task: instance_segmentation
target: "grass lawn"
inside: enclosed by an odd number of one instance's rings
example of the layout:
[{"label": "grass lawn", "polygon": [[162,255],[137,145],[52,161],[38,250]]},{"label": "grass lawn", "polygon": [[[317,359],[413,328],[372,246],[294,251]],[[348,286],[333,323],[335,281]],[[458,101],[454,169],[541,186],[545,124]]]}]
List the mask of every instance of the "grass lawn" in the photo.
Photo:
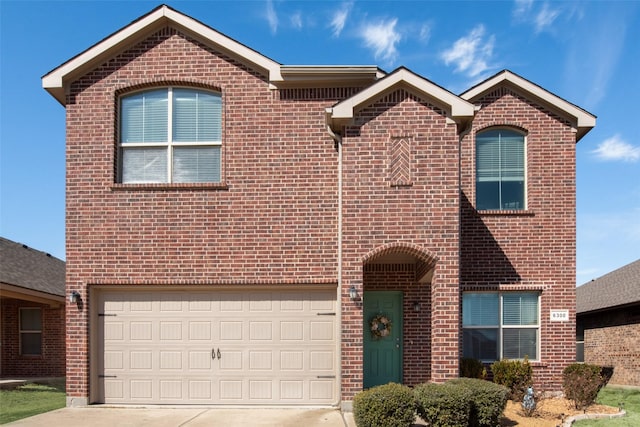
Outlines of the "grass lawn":
[{"label": "grass lawn", "polygon": [[595,420],[587,420],[574,423],[575,427],[633,427],[640,426],[640,389],[630,389],[611,387],[605,387],[598,393],[597,403],[615,407],[623,406],[623,408],[628,414],[622,418]]},{"label": "grass lawn", "polygon": [[64,407],[66,404],[65,383],[63,379],[46,384],[38,384],[28,383],[13,390],[0,390],[0,424],[4,424],[24,418]]}]

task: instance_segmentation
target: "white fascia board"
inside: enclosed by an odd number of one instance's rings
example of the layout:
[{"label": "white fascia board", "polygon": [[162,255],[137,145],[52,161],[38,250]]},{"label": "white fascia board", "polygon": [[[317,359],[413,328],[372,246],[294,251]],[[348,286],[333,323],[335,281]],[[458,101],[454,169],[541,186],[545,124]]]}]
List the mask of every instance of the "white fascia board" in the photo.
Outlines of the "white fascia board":
[{"label": "white fascia board", "polygon": [[557,110],[575,118],[577,128],[593,128],[596,123],[596,117],[582,109],[568,102],[537,85],[507,70],[506,70],[478,85],[460,95],[461,98],[471,102],[493,89],[493,88],[506,81],[513,85],[516,89],[520,89],[532,95]]},{"label": "white fascia board", "polygon": [[146,35],[150,30],[158,28],[170,22],[197,36],[206,42],[209,42],[232,54],[267,71],[269,79],[273,81],[281,81],[280,64],[233,40],[205,25],[189,17],[170,8],[165,5],[120,30],[42,77],[42,86],[62,103],[64,103],[64,86],[66,78],[102,58],[116,53],[119,49],[137,39],[142,35]]},{"label": "white fascia board", "polygon": [[458,117],[465,117],[469,118],[474,116],[474,106],[470,103],[421,77],[405,69],[401,69],[377,82],[368,88],[334,106],[332,110],[332,118],[335,120],[341,120],[353,118],[354,113],[358,107],[383,93],[398,84],[404,83],[410,86],[419,93],[423,94],[428,98],[435,100],[438,104],[446,106],[450,114],[453,118]]}]

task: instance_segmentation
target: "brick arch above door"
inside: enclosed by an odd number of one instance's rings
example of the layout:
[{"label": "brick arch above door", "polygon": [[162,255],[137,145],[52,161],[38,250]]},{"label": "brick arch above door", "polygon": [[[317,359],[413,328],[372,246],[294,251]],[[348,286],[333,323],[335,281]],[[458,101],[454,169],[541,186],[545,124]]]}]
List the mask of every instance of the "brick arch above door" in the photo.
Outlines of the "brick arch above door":
[{"label": "brick arch above door", "polygon": [[421,282],[429,282],[432,276],[433,269],[437,263],[438,258],[436,254],[422,246],[409,242],[391,242],[378,247],[366,254],[362,259],[363,265],[377,263],[382,259],[386,258],[393,255],[403,255],[413,257],[416,261],[416,281]]}]

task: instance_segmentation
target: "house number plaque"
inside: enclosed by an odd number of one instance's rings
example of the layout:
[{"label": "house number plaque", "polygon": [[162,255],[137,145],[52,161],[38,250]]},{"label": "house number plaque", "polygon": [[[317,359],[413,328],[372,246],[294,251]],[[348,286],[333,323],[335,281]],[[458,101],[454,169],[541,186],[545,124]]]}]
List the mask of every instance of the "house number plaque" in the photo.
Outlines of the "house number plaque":
[{"label": "house number plaque", "polygon": [[551,310],[550,313],[550,321],[553,322],[565,322],[569,320],[569,311],[567,310]]}]

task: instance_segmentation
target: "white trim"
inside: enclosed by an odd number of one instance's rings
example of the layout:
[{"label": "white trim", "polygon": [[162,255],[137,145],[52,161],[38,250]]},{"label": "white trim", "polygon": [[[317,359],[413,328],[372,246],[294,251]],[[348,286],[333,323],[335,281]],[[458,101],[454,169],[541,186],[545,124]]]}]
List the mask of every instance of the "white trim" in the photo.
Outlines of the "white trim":
[{"label": "white trim", "polygon": [[283,79],[280,73],[280,64],[264,56],[242,44],[181,13],[163,5],[147,15],[123,28],[42,77],[42,86],[48,91],[61,103],[65,103],[65,84],[72,80],[74,76],[78,76],[107,57],[116,53],[134,44],[155,30],[159,29],[168,24],[173,24],[183,30],[209,43],[239,59],[254,65],[266,72],[270,81],[282,81]]},{"label": "white trim", "polygon": [[572,119],[576,128],[578,140],[596,125],[596,117],[584,110],[576,106],[535,84],[507,70],[501,72],[461,94],[460,97],[472,103],[488,92],[500,85],[505,83],[512,86],[517,90],[521,90],[532,96],[553,109]]},{"label": "white trim", "polygon": [[353,118],[358,109],[364,106],[373,99],[393,89],[396,85],[405,84],[447,110],[448,115],[456,121],[463,119],[471,119],[474,115],[474,105],[427,80],[406,69],[400,69],[380,80],[371,86],[361,91],[355,95],[335,105],[331,110],[331,119],[339,121],[349,120]]}]

